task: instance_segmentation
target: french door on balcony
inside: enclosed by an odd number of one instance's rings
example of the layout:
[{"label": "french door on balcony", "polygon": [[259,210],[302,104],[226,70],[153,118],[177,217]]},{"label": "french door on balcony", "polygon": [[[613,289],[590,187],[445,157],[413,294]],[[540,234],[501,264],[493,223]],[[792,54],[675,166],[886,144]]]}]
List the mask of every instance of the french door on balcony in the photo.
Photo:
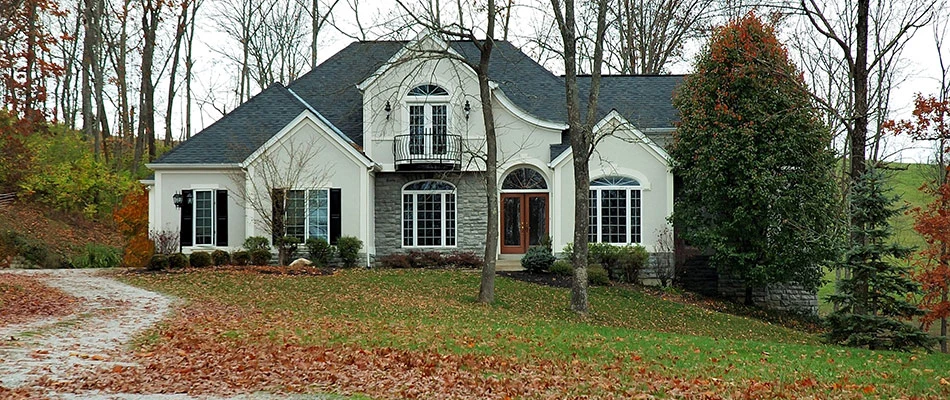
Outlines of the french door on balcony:
[{"label": "french door on balcony", "polygon": [[447,151],[447,134],[448,129],[447,104],[420,104],[416,105],[409,105],[409,155],[445,155]]}]

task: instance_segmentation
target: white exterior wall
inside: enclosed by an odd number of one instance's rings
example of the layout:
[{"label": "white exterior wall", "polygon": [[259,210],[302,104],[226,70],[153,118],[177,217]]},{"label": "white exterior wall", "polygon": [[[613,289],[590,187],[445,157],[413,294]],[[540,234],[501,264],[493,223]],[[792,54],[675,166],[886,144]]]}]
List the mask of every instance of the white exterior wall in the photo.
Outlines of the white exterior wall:
[{"label": "white exterior wall", "polygon": [[[243,179],[243,174],[239,168],[225,169],[215,169],[167,170],[159,169],[155,170],[155,184],[150,193],[149,231],[180,231],[180,210],[173,205],[172,196],[182,190],[199,190],[206,189],[217,190],[224,189],[228,191],[228,245],[225,249],[232,250],[241,246],[245,237],[245,228],[244,223],[245,213],[237,195],[237,188]],[[212,250],[219,247],[209,246],[200,246],[184,247],[184,252],[189,253],[196,250]]]},{"label": "white exterior wall", "polygon": [[[619,175],[634,178],[641,183],[641,243],[648,251],[653,252],[656,244],[658,231],[669,225],[667,221],[673,210],[673,176],[666,161],[661,159],[658,153],[634,134],[629,127],[619,127],[615,121],[605,125],[602,129],[617,128],[612,136],[608,136],[601,141],[589,164],[591,180],[610,175]],[[569,242],[573,242],[574,179],[572,155],[567,155],[554,167],[556,188],[551,197],[558,199],[551,213],[558,215],[560,220],[554,221],[552,238],[554,250],[558,252]]]},{"label": "white exterior wall", "polygon": [[[250,157],[246,168],[249,179],[246,189],[250,196],[263,196],[264,200],[270,197],[265,193],[254,194],[268,186],[263,179],[260,171],[263,163],[274,163],[279,166],[289,168],[293,165],[300,165],[300,155],[313,155],[312,159],[304,164],[309,167],[295,189],[328,188],[341,188],[341,236],[355,236],[364,241],[364,251],[371,250],[372,242],[372,228],[367,218],[371,218],[372,178],[365,165],[347,146],[335,137],[336,133],[332,131],[309,112],[304,113],[280,132],[265,146],[267,150]],[[248,236],[262,236],[271,238],[266,229],[270,221],[261,219],[258,212],[248,209],[245,227]],[[269,210],[271,205],[265,204],[264,210]],[[291,157],[290,152],[295,152],[296,158]]]}]

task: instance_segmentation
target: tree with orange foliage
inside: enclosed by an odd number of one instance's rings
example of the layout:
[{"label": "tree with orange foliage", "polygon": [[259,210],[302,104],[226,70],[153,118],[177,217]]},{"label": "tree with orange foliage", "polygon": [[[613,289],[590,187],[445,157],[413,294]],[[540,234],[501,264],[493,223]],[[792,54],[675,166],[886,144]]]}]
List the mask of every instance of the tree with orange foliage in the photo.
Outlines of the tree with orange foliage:
[{"label": "tree with orange foliage", "polygon": [[927,246],[912,259],[917,269],[914,274],[914,279],[921,283],[923,294],[920,307],[928,311],[921,317],[921,321],[927,329],[936,321],[940,321],[940,345],[942,353],[948,352],[947,335],[950,312],[950,241],[950,169],[947,165],[948,143],[950,135],[950,100],[940,100],[932,96],[925,97],[918,93],[915,99],[915,107],[912,120],[886,121],[885,128],[898,134],[906,134],[915,140],[938,141],[938,163],[943,170],[938,178],[921,186],[921,191],[934,197],[934,201],[923,208],[918,207],[908,212],[915,217],[914,229],[925,239]]},{"label": "tree with orange foliage", "polygon": [[121,207],[115,211],[113,217],[119,231],[127,240],[122,261],[122,266],[140,268],[146,266],[154,252],[154,243],[149,239],[148,230],[148,190],[143,186],[130,192],[124,199]]}]

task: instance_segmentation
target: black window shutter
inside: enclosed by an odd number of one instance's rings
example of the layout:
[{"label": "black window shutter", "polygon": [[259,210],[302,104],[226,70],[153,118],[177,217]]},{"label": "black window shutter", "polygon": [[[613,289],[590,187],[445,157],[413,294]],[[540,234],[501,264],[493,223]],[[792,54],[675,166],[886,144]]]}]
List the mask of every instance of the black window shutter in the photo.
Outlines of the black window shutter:
[{"label": "black window shutter", "polygon": [[183,246],[193,246],[193,201],[194,199],[192,190],[182,190],[182,205],[180,211],[180,244]]},{"label": "black window shutter", "polygon": [[271,243],[277,243],[279,238],[284,237],[285,205],[285,189],[280,188],[272,189],[271,197],[272,205],[272,234]]},{"label": "black window shutter", "polygon": [[337,188],[331,188],[329,195],[329,232],[330,244],[336,245],[341,234],[341,189]]},{"label": "black window shutter", "polygon": [[216,193],[216,246],[228,246],[228,194],[227,190],[217,190]]}]

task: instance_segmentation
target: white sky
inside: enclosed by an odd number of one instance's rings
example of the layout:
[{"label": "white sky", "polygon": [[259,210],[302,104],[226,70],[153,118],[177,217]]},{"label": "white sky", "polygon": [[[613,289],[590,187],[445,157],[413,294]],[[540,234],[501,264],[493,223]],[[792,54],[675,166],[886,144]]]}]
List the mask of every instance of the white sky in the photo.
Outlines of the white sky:
[{"label": "white sky", "polygon": [[[192,126],[196,133],[221,117],[221,113],[215,109],[224,107],[229,111],[235,107],[233,89],[236,85],[234,66],[225,62],[223,57],[218,51],[224,46],[238,46],[216,30],[213,21],[212,0],[199,15],[198,23],[200,31],[196,36],[195,67],[196,79],[192,82],[195,95]],[[913,107],[914,93],[934,94],[939,86],[939,65],[931,27],[925,27],[916,33],[904,50],[904,63],[907,73],[907,80],[893,88],[892,101],[892,118],[908,118]],[[888,161],[925,162],[932,158],[933,151],[905,138],[892,137],[887,140],[886,152]],[[332,27],[327,27],[321,33],[320,61],[324,60],[355,40],[343,35]],[[392,2],[385,0],[362,0],[359,13],[373,17],[363,17],[364,25],[371,24],[375,20],[385,20],[393,8]],[[515,24],[521,35],[530,35],[531,27],[539,23],[538,11],[525,7],[515,14],[522,22]],[[342,0],[337,8],[339,19],[345,25],[343,29],[355,31],[347,21],[353,21],[352,11],[347,6],[348,0]],[[690,73],[691,66],[689,62],[682,62],[670,67],[672,73]],[[184,115],[183,100],[178,100],[176,107],[180,115]],[[177,136],[181,131],[181,118],[176,118],[175,130]],[[157,94],[156,100],[164,99],[164,95]],[[692,52],[697,51],[700,46],[694,44]],[[158,125],[157,132],[164,132],[164,128]],[[944,49],[945,54],[950,53],[950,49]],[[511,39],[517,44],[519,39]]]}]

